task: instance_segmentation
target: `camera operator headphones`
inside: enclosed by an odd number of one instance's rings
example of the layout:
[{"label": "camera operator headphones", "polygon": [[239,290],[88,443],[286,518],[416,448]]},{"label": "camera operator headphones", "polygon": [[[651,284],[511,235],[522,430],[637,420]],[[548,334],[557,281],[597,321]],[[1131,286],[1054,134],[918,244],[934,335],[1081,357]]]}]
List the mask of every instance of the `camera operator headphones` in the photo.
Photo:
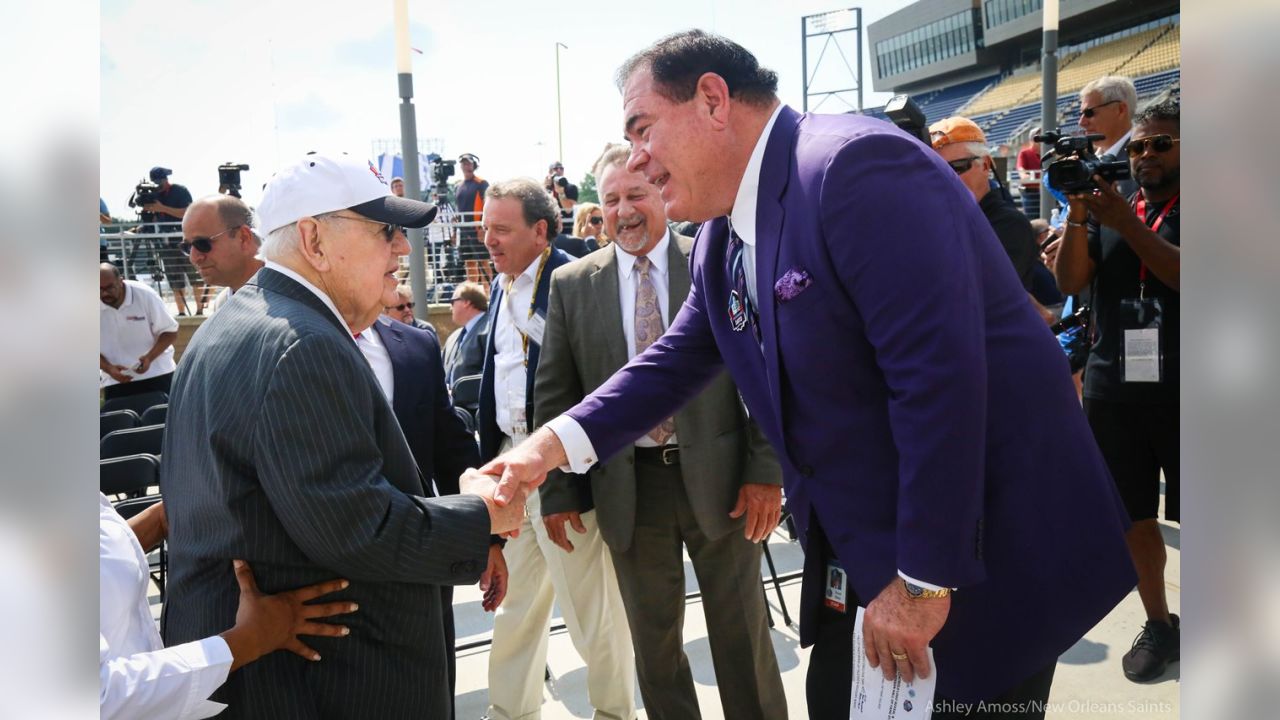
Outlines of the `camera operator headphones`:
[{"label": "camera operator headphones", "polygon": [[479,167],[479,160],[477,156],[473,154],[469,153],[464,153],[458,157],[459,163],[463,160],[469,160],[473,165],[473,170]]}]

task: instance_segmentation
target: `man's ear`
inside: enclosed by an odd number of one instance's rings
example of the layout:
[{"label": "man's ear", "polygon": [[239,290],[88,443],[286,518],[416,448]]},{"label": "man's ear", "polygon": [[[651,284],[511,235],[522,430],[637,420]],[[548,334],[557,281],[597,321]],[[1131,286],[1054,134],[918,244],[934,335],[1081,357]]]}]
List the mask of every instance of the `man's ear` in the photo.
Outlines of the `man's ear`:
[{"label": "man's ear", "polygon": [[319,232],[320,223],[312,217],[306,217],[297,221],[297,227],[300,237],[298,245],[298,251],[303,258],[316,272],[323,273],[331,270],[330,260],[326,254],[326,244],[322,239]]},{"label": "man's ear", "polygon": [[706,72],[698,79],[695,89],[695,95],[694,100],[699,104],[699,113],[705,113],[713,128],[718,130],[727,127],[729,119],[730,102],[730,93],[724,78],[716,73]]}]

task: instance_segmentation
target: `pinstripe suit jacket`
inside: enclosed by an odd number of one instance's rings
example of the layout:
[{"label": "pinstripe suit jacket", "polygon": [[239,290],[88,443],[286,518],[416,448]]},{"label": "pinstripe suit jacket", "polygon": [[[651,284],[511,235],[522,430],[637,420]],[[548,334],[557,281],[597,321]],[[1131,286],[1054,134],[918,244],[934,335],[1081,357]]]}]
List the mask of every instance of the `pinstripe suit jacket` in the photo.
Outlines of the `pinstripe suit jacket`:
[{"label": "pinstripe suit jacket", "polygon": [[347,638],[305,638],[324,658],[315,664],[289,652],[276,652],[235,672],[212,698],[230,705],[222,717],[315,718],[447,718],[448,695],[439,584],[474,584],[486,565],[490,523],[483,501],[473,496],[429,498],[414,458],[371,370],[346,330],[315,295],[284,275],[264,268],[195,334],[174,377],[161,471],[170,535],[170,582],[163,623],[167,645],[212,635],[233,626],[239,597],[230,559],[249,560],[262,592],[273,593],[337,577],[349,578],[352,586],[333,597],[358,602],[359,611],[340,620],[352,630]]}]

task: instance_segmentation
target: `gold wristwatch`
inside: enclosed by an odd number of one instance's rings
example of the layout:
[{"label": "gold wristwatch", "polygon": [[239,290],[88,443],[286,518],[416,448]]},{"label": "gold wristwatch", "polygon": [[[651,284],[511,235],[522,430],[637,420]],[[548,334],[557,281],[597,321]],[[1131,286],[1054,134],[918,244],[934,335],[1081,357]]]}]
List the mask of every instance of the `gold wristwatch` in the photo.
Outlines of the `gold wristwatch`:
[{"label": "gold wristwatch", "polygon": [[902,579],[903,586],[908,596],[912,599],[931,599],[947,597],[951,594],[952,590],[948,588],[943,588],[936,590],[928,589]]}]

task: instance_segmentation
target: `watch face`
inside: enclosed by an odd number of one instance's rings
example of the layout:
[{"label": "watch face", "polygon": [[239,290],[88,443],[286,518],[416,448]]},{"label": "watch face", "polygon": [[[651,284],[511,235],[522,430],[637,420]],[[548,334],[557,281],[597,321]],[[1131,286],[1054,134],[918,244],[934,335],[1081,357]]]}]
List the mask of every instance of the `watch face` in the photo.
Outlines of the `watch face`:
[{"label": "watch face", "polygon": [[903,581],[908,594],[914,597],[920,597],[924,592],[924,588],[909,582]]}]

